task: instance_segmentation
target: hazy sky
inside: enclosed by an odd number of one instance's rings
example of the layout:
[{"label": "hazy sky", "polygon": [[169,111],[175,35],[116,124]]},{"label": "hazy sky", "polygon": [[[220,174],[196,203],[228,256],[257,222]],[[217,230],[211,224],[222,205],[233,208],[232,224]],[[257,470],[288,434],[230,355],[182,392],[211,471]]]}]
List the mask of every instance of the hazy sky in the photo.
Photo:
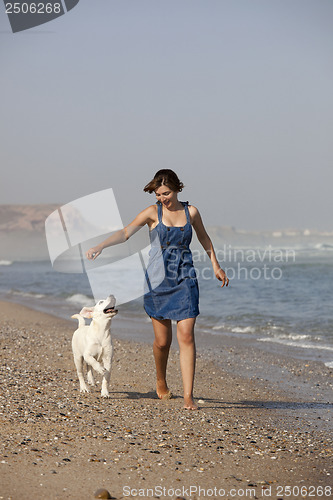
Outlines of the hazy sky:
[{"label": "hazy sky", "polygon": [[142,208],[155,201],[154,196],[143,193],[142,188],[160,168],[173,168],[187,187],[179,198],[198,206],[206,224],[231,225],[239,229],[255,230],[288,228],[333,230],[333,98],[333,1],[328,0],[81,0],[73,10],[54,21],[24,32],[12,34],[2,1],[0,5],[0,24],[1,92],[0,203],[64,203],[106,188],[113,188],[124,223],[128,223]]}]

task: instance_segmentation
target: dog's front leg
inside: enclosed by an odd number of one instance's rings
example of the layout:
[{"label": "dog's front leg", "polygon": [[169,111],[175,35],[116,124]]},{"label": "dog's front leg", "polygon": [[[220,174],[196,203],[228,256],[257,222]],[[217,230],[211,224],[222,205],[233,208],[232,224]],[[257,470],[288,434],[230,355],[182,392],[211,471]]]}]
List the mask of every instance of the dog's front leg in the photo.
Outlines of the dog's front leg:
[{"label": "dog's front leg", "polygon": [[103,376],[101,392],[101,396],[104,397],[108,398],[109,396],[109,389],[108,391],[110,380],[111,372],[112,358],[113,350],[112,345],[107,348],[107,349],[103,351],[103,364],[106,371],[105,372]]},{"label": "dog's front leg", "polygon": [[92,367],[95,371],[102,375],[104,375],[105,371],[105,369],[94,357],[90,352],[85,352],[84,355],[84,359],[88,365]]}]

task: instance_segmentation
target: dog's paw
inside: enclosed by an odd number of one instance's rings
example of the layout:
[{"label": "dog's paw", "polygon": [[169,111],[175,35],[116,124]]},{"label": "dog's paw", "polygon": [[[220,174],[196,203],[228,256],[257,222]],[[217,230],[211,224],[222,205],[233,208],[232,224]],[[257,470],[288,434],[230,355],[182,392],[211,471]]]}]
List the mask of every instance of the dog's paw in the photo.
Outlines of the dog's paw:
[{"label": "dog's paw", "polygon": [[100,367],[98,370],[99,373],[103,376],[106,372],[107,371],[104,367]]},{"label": "dog's paw", "polygon": [[110,397],[108,392],[103,392],[102,390],[101,395],[101,397],[105,398],[109,398]]},{"label": "dog's paw", "polygon": [[88,388],[89,387],[84,386],[86,387],[81,387],[80,389],[80,393],[88,393],[90,392]]}]

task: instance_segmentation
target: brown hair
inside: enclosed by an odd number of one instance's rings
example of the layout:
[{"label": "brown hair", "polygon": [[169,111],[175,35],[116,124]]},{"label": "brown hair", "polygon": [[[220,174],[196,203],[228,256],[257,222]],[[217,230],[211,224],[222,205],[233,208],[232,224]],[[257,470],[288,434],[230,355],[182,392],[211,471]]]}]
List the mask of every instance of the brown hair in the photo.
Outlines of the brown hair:
[{"label": "brown hair", "polygon": [[157,172],[152,180],[142,189],[146,192],[152,193],[162,185],[166,185],[168,187],[173,191],[177,192],[181,192],[184,187],[184,185],[179,179],[176,173],[170,169],[162,169]]}]

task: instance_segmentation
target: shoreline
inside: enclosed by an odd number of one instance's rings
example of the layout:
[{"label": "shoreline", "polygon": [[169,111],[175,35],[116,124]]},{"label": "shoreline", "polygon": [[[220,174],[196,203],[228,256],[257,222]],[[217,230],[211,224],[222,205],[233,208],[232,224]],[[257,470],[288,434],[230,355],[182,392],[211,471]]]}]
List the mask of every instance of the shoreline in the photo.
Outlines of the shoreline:
[{"label": "shoreline", "polygon": [[[313,392],[312,401],[317,408],[325,410],[325,405],[333,403],[332,399],[333,389],[333,367],[320,360],[320,354],[315,360],[308,357],[309,351],[295,346],[289,347],[287,351],[284,345],[262,342],[255,338],[239,335],[235,336],[222,331],[217,334],[208,331],[205,324],[199,315],[195,331],[197,348],[197,355],[206,357],[232,375],[240,375],[258,382],[264,381],[274,390],[285,390],[289,395],[297,398],[301,397],[308,400]],[[121,340],[132,341],[151,346],[154,336],[151,322],[147,315],[138,317],[135,313],[124,310],[124,316],[120,313],[116,316],[113,323],[113,337]],[[45,312],[45,305],[40,306],[24,301],[13,302],[2,297],[0,302],[17,304],[40,313],[50,315],[58,321],[59,317],[53,312]],[[69,315],[66,320],[62,310],[60,319],[69,323],[74,331],[76,323]],[[176,337],[176,325],[173,321],[173,349],[178,349]],[[326,426],[328,430],[333,432],[333,422],[326,422],[322,419],[321,424]],[[73,305],[73,313],[81,307]]]},{"label": "shoreline", "polygon": [[[252,360],[253,374],[244,368],[250,363],[249,350],[232,339],[224,344],[223,357],[216,357],[217,345],[204,349],[203,340],[197,335],[198,357],[194,398],[202,401],[199,411],[191,412],[182,409],[182,389],[178,352],[173,344],[168,369],[168,383],[175,397],[167,402],[158,401],[155,394],[152,346],[136,340],[120,339],[121,330],[127,330],[126,322],[112,321],[115,351],[110,386],[110,400],[99,398],[99,385],[89,394],[81,396],[70,345],[75,323],[8,302],[0,302],[1,340],[1,383],[3,389],[1,399],[2,451],[0,499],[92,499],[97,488],[106,488],[114,498],[133,498],[126,494],[132,489],[166,487],[160,498],[175,498],[176,487],[185,489],[184,498],[199,499],[198,491],[189,495],[189,487],[236,489],[254,489],[257,498],[266,498],[270,487],[273,499],[284,494],[276,488],[287,486],[324,488],[331,484],[332,443],[328,428],[331,405],[324,402],[320,385],[315,387],[316,392],[295,396],[299,388],[282,389],[278,383],[267,380],[257,371],[259,358]],[[299,372],[299,365],[291,360],[284,370],[293,368],[301,386],[307,380],[308,372],[315,369],[317,362]],[[278,367],[281,360],[277,358],[274,366]]]},{"label": "shoreline", "polygon": [[[322,292],[330,286],[333,269],[332,265],[324,266],[321,259],[314,259],[313,264],[309,261],[305,268],[309,278],[317,283],[312,291],[304,290],[303,281],[305,270],[300,263],[282,269],[286,279],[272,282],[265,280],[236,280],[228,290],[221,290],[218,284],[207,278],[204,267],[200,268],[200,272],[204,278],[200,284],[201,298],[200,307],[201,313],[197,319],[196,331],[208,332],[207,339],[216,335],[225,338],[227,343],[240,341],[243,345],[249,344],[262,353],[269,352],[277,356],[322,362],[329,368],[333,368],[332,317],[328,294]],[[2,283],[0,297],[7,301],[17,302],[41,311],[55,313],[59,316],[69,318],[82,307],[93,301],[89,280],[85,274],[67,275],[55,272],[50,262],[41,262],[34,264],[15,264],[1,267]],[[127,304],[122,304],[118,318],[143,322],[147,317],[144,312],[142,298]],[[298,303],[299,297],[310,306],[302,312]]]},{"label": "shoreline", "polygon": [[[327,352],[333,351],[333,347],[324,345],[311,346],[291,345],[273,339],[265,338],[260,338],[260,332],[257,337],[246,333],[246,331],[236,333],[223,330],[222,326],[207,326],[206,321],[209,319],[200,314],[197,319],[196,327],[196,331],[201,332],[203,336],[209,339],[221,338],[231,342],[249,345],[260,351],[288,358],[309,362],[314,362],[323,363],[329,370],[333,368],[333,363],[332,359],[333,355],[327,356]],[[58,318],[69,320],[74,311],[87,304],[71,303],[53,302],[50,297],[46,302],[44,296],[42,302],[38,296],[34,299],[33,295],[26,294],[8,295],[3,292],[0,296],[0,301],[18,304],[43,313],[50,314]],[[147,315],[143,312],[143,306],[140,311],[127,309],[125,305],[125,310],[121,310],[122,314],[117,317],[117,321],[124,322],[128,322],[127,326],[130,332],[126,337],[134,334],[136,340],[141,341],[142,336],[145,342],[150,342],[151,338],[145,329],[140,328],[140,335],[136,334],[133,328],[133,321],[137,326],[137,322],[142,325],[147,323],[150,325],[150,320]],[[57,313],[49,308],[58,308]],[[92,300],[87,298],[87,302]],[[208,339],[208,343],[213,342]]]}]

